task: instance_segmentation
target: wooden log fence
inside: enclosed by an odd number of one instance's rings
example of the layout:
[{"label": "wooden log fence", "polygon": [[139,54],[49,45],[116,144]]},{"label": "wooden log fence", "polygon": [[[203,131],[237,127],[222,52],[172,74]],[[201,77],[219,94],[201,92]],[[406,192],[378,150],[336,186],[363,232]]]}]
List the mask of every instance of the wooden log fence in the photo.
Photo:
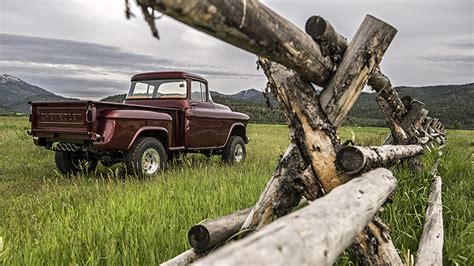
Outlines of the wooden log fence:
[{"label": "wooden log fence", "polygon": [[[405,159],[411,162],[414,169],[421,170],[418,155],[445,143],[445,128],[438,119],[429,117],[425,104],[409,97],[400,97],[393,88],[389,78],[380,71],[379,63],[398,30],[380,19],[367,15],[350,43],[322,16],[311,16],[304,26],[307,34],[257,0],[136,0],[156,37],[157,33],[152,14],[156,10],[203,32],[255,54],[268,80],[268,85],[283,108],[290,130],[290,144],[254,207],[193,226],[188,234],[189,243],[193,248],[162,264],[165,265],[186,265],[198,259],[196,265],[237,265],[252,264],[275,265],[302,264],[332,264],[343,250],[350,247],[357,253],[362,264],[402,265],[402,261],[389,236],[389,229],[376,214],[396,188],[396,180],[390,171],[384,168]],[[376,100],[391,132],[385,144],[379,147],[341,146],[337,131],[366,84],[372,87],[377,94]],[[435,178],[427,212],[427,222],[417,256],[417,264],[440,263],[442,241],[442,224],[437,217],[441,214],[441,181]],[[313,84],[323,88],[320,94],[314,89]],[[238,233],[240,240],[227,241]],[[301,202],[311,201],[308,206],[301,208]],[[426,258],[436,252],[434,261]]]},{"label": "wooden log fence", "polygon": [[242,240],[236,241],[218,250],[213,254],[198,261],[196,265],[308,265],[329,265],[333,263],[341,252],[352,243],[354,239],[371,220],[377,211],[396,188],[396,180],[390,171],[384,168],[380,168],[363,174],[358,178],[352,180],[342,186],[336,188],[324,197],[312,202],[308,206],[281,218]]}]

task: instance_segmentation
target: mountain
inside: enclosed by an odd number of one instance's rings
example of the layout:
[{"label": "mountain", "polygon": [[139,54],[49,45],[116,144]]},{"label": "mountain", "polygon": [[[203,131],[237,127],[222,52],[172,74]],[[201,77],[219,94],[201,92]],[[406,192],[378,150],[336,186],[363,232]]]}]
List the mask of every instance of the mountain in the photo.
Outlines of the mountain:
[{"label": "mountain", "polygon": [[[446,85],[415,87],[402,86],[394,88],[401,97],[408,95],[426,104],[426,107],[429,111],[429,116],[439,118],[447,128],[474,129],[474,108],[471,106],[474,101],[474,83],[460,85]],[[273,108],[268,108],[265,103],[266,102],[262,92],[251,88],[232,95],[227,95],[215,92],[210,92],[215,102],[222,103],[229,106],[234,110],[249,114],[253,122],[285,123],[286,121],[284,116],[273,96],[270,96],[270,102]],[[363,92],[352,109],[344,125],[367,126],[386,126],[384,118],[376,103],[375,98],[376,94]]]},{"label": "mountain", "polygon": [[[471,105],[474,101],[474,83],[460,85],[447,85],[416,87],[411,87],[403,86],[394,88],[401,96],[408,95],[425,103],[431,117],[438,117],[448,128],[474,129],[474,109]],[[249,89],[230,95],[220,93],[215,91],[210,91],[214,102],[230,106],[234,110],[248,114],[251,118],[251,122],[262,123],[286,123],[284,115],[274,97],[270,96],[270,107],[267,106],[265,97],[263,93],[255,89]],[[365,126],[379,126],[386,127],[384,118],[375,101],[375,94],[363,92],[352,109],[345,123],[346,125]],[[121,102],[125,99],[125,94],[107,97],[101,100]]]},{"label": "mountain", "polygon": [[18,112],[23,113],[27,113],[29,110],[28,101],[50,101],[67,100],[67,98],[57,95],[41,88],[27,83],[20,79],[11,75],[4,74],[0,76],[0,113]]}]

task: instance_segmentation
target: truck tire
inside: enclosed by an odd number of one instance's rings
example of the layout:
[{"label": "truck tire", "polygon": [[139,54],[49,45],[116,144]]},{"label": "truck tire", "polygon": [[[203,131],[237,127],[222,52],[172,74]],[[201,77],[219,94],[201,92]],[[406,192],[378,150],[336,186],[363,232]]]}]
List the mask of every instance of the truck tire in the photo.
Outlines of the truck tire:
[{"label": "truck tire", "polygon": [[142,137],[137,139],[128,151],[124,155],[123,161],[126,167],[128,173],[140,177],[149,177],[163,170],[166,164],[167,158],[166,152],[162,144],[158,139],[151,137]]},{"label": "truck tire", "polygon": [[65,175],[70,174],[75,174],[83,171],[87,172],[94,171],[98,164],[98,160],[94,159],[87,159],[87,156],[84,154],[71,152],[55,151],[55,162],[58,169],[61,173]]},{"label": "truck tire", "polygon": [[222,157],[223,161],[231,164],[235,163],[239,163],[245,160],[246,156],[246,149],[244,140],[239,136],[231,136],[229,140],[223,150]]}]

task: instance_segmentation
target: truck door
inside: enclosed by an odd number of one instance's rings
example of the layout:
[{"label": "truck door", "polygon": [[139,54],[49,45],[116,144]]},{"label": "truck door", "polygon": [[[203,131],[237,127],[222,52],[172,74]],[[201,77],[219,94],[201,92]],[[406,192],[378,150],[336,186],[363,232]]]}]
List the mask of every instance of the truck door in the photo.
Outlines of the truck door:
[{"label": "truck door", "polygon": [[220,145],[222,136],[221,132],[225,131],[225,121],[219,118],[219,112],[214,108],[214,104],[210,101],[209,101],[207,84],[201,81],[192,80],[190,94],[188,98],[190,106],[188,112],[186,124],[186,144],[187,148],[202,149],[215,147]]}]

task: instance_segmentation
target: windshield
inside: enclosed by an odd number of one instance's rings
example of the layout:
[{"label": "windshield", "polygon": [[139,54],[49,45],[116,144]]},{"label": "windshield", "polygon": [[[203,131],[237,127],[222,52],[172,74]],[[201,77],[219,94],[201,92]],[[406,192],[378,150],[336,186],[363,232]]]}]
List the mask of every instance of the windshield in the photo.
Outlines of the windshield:
[{"label": "windshield", "polygon": [[162,79],[158,80],[152,80],[136,81],[132,81],[127,99],[140,98],[156,98],[154,99],[163,98],[186,98],[186,80],[182,79]]}]

